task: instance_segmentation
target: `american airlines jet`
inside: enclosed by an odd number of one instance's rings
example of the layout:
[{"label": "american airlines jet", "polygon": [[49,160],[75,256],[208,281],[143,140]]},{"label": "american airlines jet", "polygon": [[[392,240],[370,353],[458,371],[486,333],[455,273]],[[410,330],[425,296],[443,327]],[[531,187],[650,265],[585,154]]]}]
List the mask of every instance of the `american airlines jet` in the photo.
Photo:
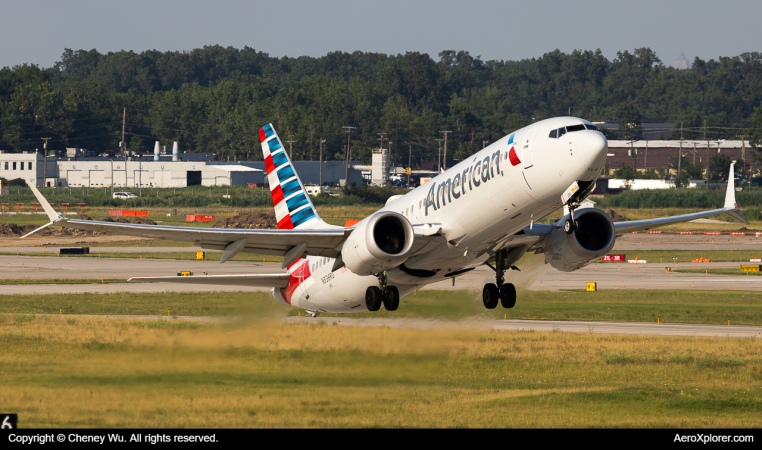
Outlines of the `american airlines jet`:
[{"label": "american airlines jet", "polygon": [[[594,189],[595,181],[603,169],[608,147],[607,139],[588,121],[572,117],[560,117],[536,122],[501,139],[406,194],[389,198],[383,208],[351,227],[332,226],[323,221],[307,195],[271,123],[258,130],[278,225],[278,230],[199,228],[117,223],[68,219],[58,215],[31,182],[27,180],[50,219],[50,225],[148,238],[190,241],[205,249],[222,250],[221,264],[241,252],[283,256],[283,273],[268,274],[133,278],[138,281],[271,287],[275,299],[317,315],[321,313],[343,313],[398,309],[400,299],[422,286],[462,275],[484,264],[495,271],[495,281],[483,286],[483,306],[513,308],[516,302],[516,288],[506,280],[506,274],[526,252],[544,253],[546,263],[563,272],[578,270],[609,252],[623,233],[725,213],[748,224],[735,201],[734,181],[732,164],[724,208],[670,217],[614,223],[603,211],[578,206]],[[552,225],[536,223],[566,205],[569,213]]]}]

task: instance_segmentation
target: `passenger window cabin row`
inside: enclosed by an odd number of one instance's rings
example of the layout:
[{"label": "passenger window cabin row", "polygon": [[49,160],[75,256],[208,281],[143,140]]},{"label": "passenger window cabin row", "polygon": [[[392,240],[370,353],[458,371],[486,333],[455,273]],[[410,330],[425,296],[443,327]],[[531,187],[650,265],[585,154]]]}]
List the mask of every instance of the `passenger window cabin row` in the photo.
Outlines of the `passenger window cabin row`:
[{"label": "passenger window cabin row", "polygon": [[557,129],[550,132],[549,137],[556,139],[561,137],[568,132],[582,131],[586,129],[596,131],[598,130],[596,126],[591,124],[580,124],[576,125],[573,125]]}]

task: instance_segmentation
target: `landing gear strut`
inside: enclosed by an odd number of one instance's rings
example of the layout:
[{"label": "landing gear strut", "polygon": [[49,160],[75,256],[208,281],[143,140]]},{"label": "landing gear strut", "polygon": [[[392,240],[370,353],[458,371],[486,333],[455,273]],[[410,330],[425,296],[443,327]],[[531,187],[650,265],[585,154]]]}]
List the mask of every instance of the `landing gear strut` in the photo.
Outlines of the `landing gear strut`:
[{"label": "landing gear strut", "polygon": [[509,268],[519,270],[514,266],[506,267],[506,260],[507,252],[504,250],[496,253],[496,267],[486,264],[496,272],[496,284],[489,283],[484,286],[483,291],[483,300],[484,306],[488,309],[494,309],[497,305],[499,301],[504,308],[511,308],[515,306],[516,300],[516,291],[515,286],[511,283],[504,283],[504,272]]},{"label": "landing gear strut", "polygon": [[569,209],[570,218],[565,221],[564,226],[564,230],[567,234],[571,234],[578,229],[578,223],[574,217],[574,210],[580,206],[579,202],[574,201],[570,201],[567,205]]},{"label": "landing gear strut", "polygon": [[369,311],[378,311],[382,303],[387,311],[395,311],[398,307],[400,298],[398,288],[395,286],[387,286],[387,280],[386,273],[383,272],[377,275],[379,279],[379,287],[373,286],[368,287],[366,291],[366,306]]}]

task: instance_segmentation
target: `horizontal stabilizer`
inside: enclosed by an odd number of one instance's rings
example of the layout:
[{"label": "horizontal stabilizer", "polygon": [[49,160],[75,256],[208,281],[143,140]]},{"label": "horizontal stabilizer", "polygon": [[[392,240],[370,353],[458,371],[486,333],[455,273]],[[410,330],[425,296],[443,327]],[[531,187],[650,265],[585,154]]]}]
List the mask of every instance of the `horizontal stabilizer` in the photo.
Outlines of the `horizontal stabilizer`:
[{"label": "horizontal stabilizer", "polygon": [[216,285],[243,286],[251,287],[282,288],[287,286],[289,281],[290,273],[278,273],[276,274],[257,274],[235,275],[217,275],[183,276],[151,277],[137,277],[131,278],[127,281],[155,283],[160,283],[165,282],[172,283],[193,284]]}]

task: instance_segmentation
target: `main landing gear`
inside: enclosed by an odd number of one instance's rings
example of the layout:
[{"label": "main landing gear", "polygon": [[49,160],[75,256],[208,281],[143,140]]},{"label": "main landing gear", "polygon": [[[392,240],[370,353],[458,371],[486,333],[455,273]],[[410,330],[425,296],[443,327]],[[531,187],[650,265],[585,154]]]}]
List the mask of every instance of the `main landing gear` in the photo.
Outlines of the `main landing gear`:
[{"label": "main landing gear", "polygon": [[388,286],[385,272],[378,275],[380,287],[372,286],[368,287],[365,294],[366,306],[369,311],[378,311],[382,303],[387,311],[394,311],[398,308],[400,299],[399,292],[396,286]]},{"label": "main landing gear", "polygon": [[[488,309],[495,309],[499,301],[504,308],[514,308],[517,296],[515,286],[511,283],[504,283],[504,274],[507,269],[505,264],[506,258],[506,251],[499,251],[496,255],[496,265],[493,269],[496,273],[496,284],[489,283],[484,286],[483,291],[483,300],[484,306]],[[518,270],[515,266],[509,267]],[[489,264],[487,265],[492,268]]]}]

